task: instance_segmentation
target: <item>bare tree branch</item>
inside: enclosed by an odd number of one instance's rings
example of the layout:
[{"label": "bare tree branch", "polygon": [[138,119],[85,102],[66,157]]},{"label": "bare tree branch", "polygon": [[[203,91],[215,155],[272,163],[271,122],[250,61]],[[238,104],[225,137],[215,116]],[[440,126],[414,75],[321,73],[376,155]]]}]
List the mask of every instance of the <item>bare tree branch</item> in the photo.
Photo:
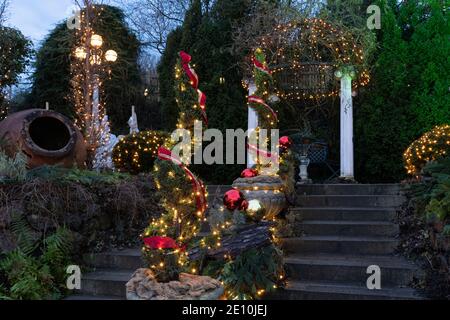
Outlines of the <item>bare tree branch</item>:
[{"label": "bare tree branch", "polygon": [[115,0],[120,6],[124,8],[131,25],[137,32],[143,45],[151,49],[156,50],[161,53],[164,51],[166,40],[170,32],[183,23],[184,17],[193,0]]},{"label": "bare tree branch", "polygon": [[6,21],[7,17],[7,10],[10,4],[10,0],[0,0],[0,25],[1,25]]}]

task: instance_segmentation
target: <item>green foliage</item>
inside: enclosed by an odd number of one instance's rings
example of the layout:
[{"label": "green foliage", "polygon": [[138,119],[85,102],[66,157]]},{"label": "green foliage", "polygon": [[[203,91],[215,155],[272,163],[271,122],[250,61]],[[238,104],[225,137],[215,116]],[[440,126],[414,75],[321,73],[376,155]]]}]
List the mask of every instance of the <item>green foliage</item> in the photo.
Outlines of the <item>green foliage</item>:
[{"label": "green foliage", "polygon": [[443,235],[448,236],[450,236],[450,225],[446,225],[444,228],[443,233]]},{"label": "green foliage", "polygon": [[70,233],[67,229],[61,228],[57,229],[55,233],[43,239],[36,240],[31,237],[31,231],[22,216],[16,216],[14,220],[12,229],[18,240],[18,248],[4,255],[0,261],[0,272],[6,274],[7,288],[3,287],[0,293],[5,299],[26,300],[59,299],[64,292],[65,278],[65,270],[69,262],[71,252],[71,237]]},{"label": "green foliage", "polygon": [[[200,230],[206,208],[206,198],[203,184],[199,179],[195,184],[195,190],[193,190],[193,181],[197,177],[192,177],[185,172],[190,159],[190,155],[182,155],[181,161],[182,165],[177,164],[167,159],[156,159],[154,167],[154,174],[155,182],[162,199],[162,203],[166,211],[158,220],[155,219],[145,231],[145,237],[157,236],[172,238],[180,247],[189,244]],[[195,123],[201,119],[201,111],[198,104],[198,92],[192,85],[190,80],[183,69],[181,57],[175,68],[175,82],[174,86],[176,101],[179,108],[179,116],[177,128],[188,130],[193,137]],[[173,247],[163,252],[159,252],[158,248],[146,247],[145,256],[152,270],[157,277],[159,281],[175,280],[185,265],[187,256],[184,251]],[[164,147],[170,150],[175,146],[176,141],[167,139]]]},{"label": "green foliage", "polygon": [[152,170],[154,162],[158,154],[158,148],[162,146],[168,137],[168,134],[158,131],[141,131],[140,133],[128,135],[121,139],[115,147],[113,151],[113,160],[116,169],[121,172],[128,172],[133,174],[137,174],[143,172],[149,172]]},{"label": "green foliage", "polygon": [[436,186],[432,190],[430,194],[431,201],[429,203],[426,207],[425,210],[427,217],[437,217],[439,220],[444,221],[450,217],[450,175],[442,174],[438,175],[435,175],[436,181]]},{"label": "green foliage", "polygon": [[256,299],[264,293],[272,292],[277,286],[279,282],[279,276],[282,272],[282,254],[278,248],[274,245],[257,249],[252,249],[243,253],[233,260],[224,264],[217,262],[209,263],[207,268],[204,273],[217,278],[224,283],[226,296],[230,299],[246,300],[249,299]]},{"label": "green foliage", "polygon": [[[191,54],[195,63],[195,70],[200,77],[201,89],[207,96],[206,112],[208,116],[209,127],[218,129],[223,132],[227,129],[246,128],[247,114],[245,92],[241,84],[243,76],[238,64],[246,54],[245,52],[234,52],[232,35],[233,25],[241,23],[245,20],[251,1],[245,0],[221,0],[215,2],[210,12],[203,12],[195,0],[191,10],[187,12],[185,22],[182,27],[172,32],[168,39],[166,49],[163,54],[158,69],[160,82],[161,104],[165,128],[175,128],[177,117],[174,86],[174,68],[176,64],[178,52],[183,50]],[[209,183],[218,184],[230,184],[235,177],[243,170],[243,166],[237,165],[194,165],[192,170]],[[220,82],[221,77],[226,82]]]},{"label": "green foliage", "polygon": [[0,263],[0,269],[7,274],[7,278],[10,285],[8,296],[16,300],[38,300],[51,298],[52,293],[51,286],[53,279],[49,269],[47,265],[41,265],[37,259],[27,255],[20,250],[16,250],[8,254]]},{"label": "green foliage", "polygon": [[[119,55],[118,60],[112,65],[111,79],[106,79],[103,83],[105,95],[102,99],[105,103],[113,131],[123,133],[127,130],[127,122],[131,105],[139,105],[143,97],[143,93],[137,62],[140,49],[139,41],[126,24],[124,14],[120,9],[110,6],[103,6],[104,10],[99,11],[99,15],[92,24],[96,33],[102,35],[104,41],[103,48],[113,48]],[[25,108],[38,107],[44,106],[47,100],[50,104],[51,109],[62,113],[72,118],[75,117],[71,95],[71,84],[70,58],[73,53],[76,42],[74,30],[68,30],[65,21],[56,26],[44,41],[37,54],[35,68],[32,78],[33,82],[32,92],[27,100]]]},{"label": "green foliage", "polygon": [[[270,104],[271,86],[273,86],[273,81],[271,75],[263,72],[255,67],[253,71],[253,75],[255,80],[256,89],[255,96],[263,99],[266,104]],[[262,106],[256,103],[251,103],[250,106],[255,109],[258,114],[259,123],[260,121],[259,127],[263,129],[272,129],[277,127],[277,123],[274,118],[270,111]],[[257,47],[254,54],[256,60],[260,62],[263,66],[268,67],[266,62],[266,58],[264,53],[262,49]]]},{"label": "green foliage", "polygon": [[450,123],[450,104],[448,90],[450,62],[448,58],[450,54],[448,12],[442,8],[442,2],[438,0],[397,2],[380,0],[376,3],[382,8],[382,29],[377,32],[378,40],[378,51],[373,62],[371,82],[368,89],[355,101],[355,157],[357,180],[362,181],[380,182],[399,181],[407,175],[402,164],[402,155],[411,142],[436,125]]},{"label": "green foliage", "polygon": [[15,84],[18,79],[18,77],[24,70],[30,58],[32,52],[31,45],[31,41],[25,38],[23,34],[19,30],[8,27],[0,26],[0,46],[1,50],[0,61],[0,84],[2,88],[5,86]]},{"label": "green foliage", "polygon": [[445,222],[450,216],[450,157],[447,157],[434,162],[431,162],[423,168],[423,173],[425,178],[421,182],[410,186],[410,190],[415,202],[417,214],[425,216],[429,220],[438,219]]},{"label": "green foliage", "polygon": [[53,166],[45,166],[37,168],[28,171],[27,176],[28,180],[37,179],[44,180],[48,182],[69,183],[74,183],[81,184],[85,186],[93,186],[103,184],[111,185],[118,184],[123,181],[130,179],[128,174],[113,172],[109,172],[101,173],[93,171],[77,169],[69,169]]},{"label": "green foliage", "polygon": [[27,157],[22,153],[17,153],[12,159],[8,156],[2,151],[0,151],[0,180],[4,180],[22,182],[26,180],[27,176],[27,171],[26,167],[27,163]]},{"label": "green foliage", "polygon": [[22,33],[19,30],[8,27],[0,26],[0,109],[0,120],[2,120],[6,114],[6,107],[3,94],[6,87],[17,83],[19,75],[25,71],[25,69],[29,62],[32,54],[32,44],[30,40],[26,39]]}]

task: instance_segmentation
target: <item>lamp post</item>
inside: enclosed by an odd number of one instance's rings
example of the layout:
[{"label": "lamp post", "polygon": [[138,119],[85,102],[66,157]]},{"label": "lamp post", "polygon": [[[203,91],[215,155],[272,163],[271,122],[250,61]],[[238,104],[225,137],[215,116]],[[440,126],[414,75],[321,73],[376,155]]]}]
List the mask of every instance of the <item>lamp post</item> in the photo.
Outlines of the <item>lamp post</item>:
[{"label": "lamp post", "polygon": [[[108,64],[116,62],[118,58],[117,52],[111,49],[103,53],[102,49],[103,45],[103,40],[102,36],[89,32],[86,40],[83,46],[77,47],[74,54],[77,59],[84,62],[86,75],[85,92],[87,93],[85,96],[85,124],[84,124],[87,141],[91,151],[94,153],[98,142],[97,136],[102,119],[100,119],[100,112],[99,108],[100,102],[100,96],[99,92],[100,82],[100,75],[103,70],[102,66],[106,63]],[[91,92],[89,88],[92,88],[92,102],[89,92]]]}]

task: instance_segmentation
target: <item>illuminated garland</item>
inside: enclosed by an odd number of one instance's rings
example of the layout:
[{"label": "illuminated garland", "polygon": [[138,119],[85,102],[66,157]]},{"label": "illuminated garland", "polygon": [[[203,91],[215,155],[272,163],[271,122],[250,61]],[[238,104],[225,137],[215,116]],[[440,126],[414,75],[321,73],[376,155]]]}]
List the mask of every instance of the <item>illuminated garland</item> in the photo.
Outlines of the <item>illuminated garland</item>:
[{"label": "illuminated garland", "polygon": [[[304,19],[276,26],[270,33],[260,38],[259,43],[274,58],[269,62],[275,66],[272,71],[277,95],[282,99],[313,100],[339,96],[339,89],[334,78],[334,71],[343,66],[350,65],[356,68],[358,74],[356,79],[353,83],[353,90],[369,85],[370,77],[366,64],[366,54],[362,44],[357,41],[349,31],[335,27],[322,19],[314,18],[312,19]],[[314,87],[305,87],[305,83],[297,81],[306,77],[315,83]],[[282,86],[283,76],[291,83],[288,88]]]},{"label": "illuminated garland", "polygon": [[261,172],[261,158],[263,157],[274,162],[278,160],[278,154],[272,154],[266,151],[270,141],[268,137],[265,141],[258,141],[260,129],[266,129],[268,130],[276,128],[278,124],[278,115],[268,103],[273,103],[273,98],[276,96],[272,94],[273,83],[272,72],[267,63],[265,54],[261,48],[257,48],[251,58],[253,69],[253,77],[256,88],[256,90],[252,95],[247,97],[249,107],[255,110],[258,115],[258,128],[256,128],[255,132],[257,139],[257,145],[247,144],[247,148],[255,163],[257,163],[257,170]]},{"label": "illuminated garland", "polygon": [[430,161],[438,159],[440,157],[444,157],[450,155],[450,125],[441,125],[426,133],[420,138],[411,144],[404,154],[405,167],[409,175],[418,175],[425,164]]},{"label": "illuminated garland", "polygon": [[[144,256],[148,262],[151,269],[159,281],[165,281],[176,280],[181,271],[198,272],[195,268],[188,270],[189,260],[186,251],[179,248],[188,248],[193,240],[198,234],[205,219],[204,215],[207,208],[207,194],[204,188],[203,182],[199,179],[189,170],[187,165],[190,155],[183,155],[180,159],[171,152],[177,141],[168,140],[158,151],[158,158],[155,162],[153,174],[156,186],[162,198],[162,203],[166,211],[160,218],[152,221],[142,236],[145,242],[161,238],[173,240],[176,244],[164,249],[144,245],[143,249]],[[191,58],[186,52],[180,52],[180,57],[175,67],[175,85],[176,101],[180,111],[177,128],[190,131],[192,137],[195,123],[203,120],[206,124],[205,105],[205,96],[198,90],[198,78],[194,71],[189,64]]]}]

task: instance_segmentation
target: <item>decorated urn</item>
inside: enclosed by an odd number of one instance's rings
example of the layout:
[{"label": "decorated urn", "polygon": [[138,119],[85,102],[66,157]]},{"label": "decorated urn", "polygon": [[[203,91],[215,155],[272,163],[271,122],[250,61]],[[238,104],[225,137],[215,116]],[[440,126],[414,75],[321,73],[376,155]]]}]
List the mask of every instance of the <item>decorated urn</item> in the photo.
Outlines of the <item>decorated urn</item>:
[{"label": "decorated urn", "polygon": [[287,203],[285,194],[283,190],[284,186],[282,179],[277,175],[259,175],[261,176],[239,178],[234,181],[232,187],[242,192],[247,201],[258,200],[266,210],[265,219],[270,220],[274,218],[285,208]]}]

